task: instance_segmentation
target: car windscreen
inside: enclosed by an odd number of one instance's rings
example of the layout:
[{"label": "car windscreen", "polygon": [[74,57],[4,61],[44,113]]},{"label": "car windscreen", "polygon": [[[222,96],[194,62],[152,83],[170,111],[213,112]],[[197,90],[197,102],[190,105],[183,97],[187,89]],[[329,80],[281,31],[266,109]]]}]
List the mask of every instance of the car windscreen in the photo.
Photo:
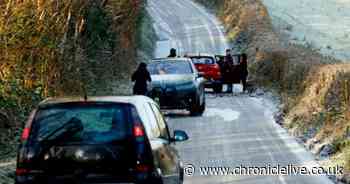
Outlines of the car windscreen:
[{"label": "car windscreen", "polygon": [[215,62],[213,58],[211,57],[191,57],[193,63],[196,64],[215,64]]},{"label": "car windscreen", "polygon": [[[48,141],[57,139],[61,135],[69,128],[79,125],[79,131],[73,132],[69,137],[65,136],[63,141],[66,143],[87,143],[91,144],[105,143],[124,140],[131,135],[131,127],[128,122],[127,114],[128,110],[128,105],[120,104],[77,104],[73,103],[73,104],[60,105],[43,108],[38,111],[33,124],[33,135],[32,140],[41,142],[42,141]],[[71,122],[75,125],[65,126]]]},{"label": "car windscreen", "polygon": [[152,76],[153,75],[159,75],[178,74],[189,74],[193,73],[192,68],[190,62],[183,60],[185,61],[170,61],[170,60],[168,61],[154,62],[148,65],[148,69]]}]

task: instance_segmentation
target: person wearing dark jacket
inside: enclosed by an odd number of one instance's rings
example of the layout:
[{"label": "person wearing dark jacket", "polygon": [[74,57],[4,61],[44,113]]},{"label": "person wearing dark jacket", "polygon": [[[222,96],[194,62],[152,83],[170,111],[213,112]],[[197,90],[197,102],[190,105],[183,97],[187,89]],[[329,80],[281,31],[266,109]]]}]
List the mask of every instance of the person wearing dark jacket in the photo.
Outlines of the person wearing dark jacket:
[{"label": "person wearing dark jacket", "polygon": [[170,51],[170,53],[168,57],[171,58],[177,57],[177,53],[176,49],[172,48]]},{"label": "person wearing dark jacket", "polygon": [[233,58],[231,54],[231,50],[229,49],[227,49],[226,52],[226,56],[224,58],[222,65],[223,71],[222,76],[223,74],[223,80],[228,86],[227,92],[230,93],[234,92],[233,91],[233,87],[232,76],[232,69],[234,62],[233,63]]},{"label": "person wearing dark jacket", "polygon": [[135,82],[133,89],[133,94],[136,95],[144,95],[146,96],[148,91],[147,86],[147,82],[151,82],[151,76],[148,70],[147,69],[147,64],[145,63],[140,63],[137,70],[133,73],[132,78],[132,82]]},{"label": "person wearing dark jacket", "polygon": [[245,54],[242,54],[240,58],[241,58],[240,61],[240,79],[242,83],[243,87],[243,91],[244,93],[247,89],[247,78],[249,73],[248,72],[248,67],[247,54],[243,53]]}]

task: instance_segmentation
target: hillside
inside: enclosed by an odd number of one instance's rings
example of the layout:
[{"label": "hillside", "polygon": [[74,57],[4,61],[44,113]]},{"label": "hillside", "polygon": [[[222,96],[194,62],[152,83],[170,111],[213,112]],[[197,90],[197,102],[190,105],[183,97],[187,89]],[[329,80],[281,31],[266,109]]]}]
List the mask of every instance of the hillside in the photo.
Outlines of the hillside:
[{"label": "hillside", "polygon": [[318,49],[320,53],[334,57],[343,60],[350,60],[350,41],[349,37],[350,33],[350,11],[349,13],[350,4],[348,0],[295,0],[291,1],[263,0],[262,1],[268,10],[275,28],[286,26],[291,28],[285,33],[288,33],[288,37],[296,43],[303,44],[307,43]]},{"label": "hillside", "polygon": [[[349,155],[350,145],[348,140],[349,136],[350,104],[349,100],[350,88],[350,64],[343,64],[334,58],[320,54],[318,49],[314,48],[312,44],[307,43],[303,45],[297,44],[288,38],[285,33],[294,28],[287,24],[285,25],[275,26],[271,19],[270,14],[264,5],[261,1],[247,0],[197,0],[197,1],[214,10],[224,24],[232,44],[236,52],[245,52],[248,54],[250,63],[250,81],[262,87],[272,89],[280,96],[282,101],[281,112],[278,116],[279,121],[283,120],[281,123],[290,130],[290,133],[301,139],[309,149],[310,149],[323,161],[320,163],[327,167],[336,164],[343,166],[350,172],[350,159]],[[342,176],[338,176],[340,180],[347,180]]]}]

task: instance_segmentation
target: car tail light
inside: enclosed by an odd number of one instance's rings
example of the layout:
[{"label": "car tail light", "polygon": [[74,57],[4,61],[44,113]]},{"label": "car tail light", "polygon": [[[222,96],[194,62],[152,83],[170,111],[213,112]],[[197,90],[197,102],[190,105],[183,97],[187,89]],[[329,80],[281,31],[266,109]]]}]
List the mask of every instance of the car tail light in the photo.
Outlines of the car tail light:
[{"label": "car tail light", "polygon": [[22,176],[27,174],[31,171],[30,170],[21,168],[17,168],[15,173],[16,173],[17,176]]},{"label": "car tail light", "polygon": [[24,128],[23,132],[21,137],[22,141],[28,140],[30,134],[30,130],[32,130],[28,127],[26,128]]},{"label": "car tail light", "polygon": [[28,139],[30,135],[32,123],[34,119],[34,117],[36,113],[36,111],[33,111],[30,115],[26,123],[25,128],[24,128],[21,136],[21,140],[24,141],[28,140]]},{"label": "car tail light", "polygon": [[136,124],[133,129],[133,135],[136,137],[144,137],[145,135],[145,134],[144,130],[142,126],[138,124]]},{"label": "car tail light", "polygon": [[135,168],[137,172],[148,172],[150,170],[150,166],[149,166],[145,164],[140,164],[136,165],[136,168]]}]

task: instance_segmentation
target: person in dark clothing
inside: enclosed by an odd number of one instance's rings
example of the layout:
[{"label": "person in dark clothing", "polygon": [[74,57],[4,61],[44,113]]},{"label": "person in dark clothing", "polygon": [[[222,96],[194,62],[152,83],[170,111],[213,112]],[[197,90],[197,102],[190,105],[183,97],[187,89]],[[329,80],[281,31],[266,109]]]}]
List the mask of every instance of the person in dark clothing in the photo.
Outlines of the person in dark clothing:
[{"label": "person in dark clothing", "polygon": [[177,53],[176,49],[172,48],[170,51],[170,55],[168,56],[169,58],[173,57],[177,57]]},{"label": "person in dark clothing", "polygon": [[147,64],[145,63],[140,63],[140,64],[137,70],[133,73],[132,78],[132,82],[135,82],[133,90],[133,94],[136,95],[144,95],[146,96],[148,92],[147,86],[147,82],[151,82],[151,76],[148,70],[147,69]]},{"label": "person in dark clothing", "polygon": [[224,56],[217,56],[216,60],[217,58],[217,63],[222,71],[224,59]]},{"label": "person in dark clothing", "polygon": [[223,64],[223,80],[228,86],[227,92],[230,93],[234,92],[233,91],[233,87],[232,76],[231,77],[232,71],[231,73],[233,65],[234,64],[232,54],[230,49],[227,49],[226,52],[226,56],[224,57]]},{"label": "person in dark clothing", "polygon": [[240,60],[240,79],[242,83],[243,87],[243,91],[244,93],[247,89],[247,78],[249,73],[248,72],[248,68],[247,53],[246,55],[245,53],[241,55]]}]

